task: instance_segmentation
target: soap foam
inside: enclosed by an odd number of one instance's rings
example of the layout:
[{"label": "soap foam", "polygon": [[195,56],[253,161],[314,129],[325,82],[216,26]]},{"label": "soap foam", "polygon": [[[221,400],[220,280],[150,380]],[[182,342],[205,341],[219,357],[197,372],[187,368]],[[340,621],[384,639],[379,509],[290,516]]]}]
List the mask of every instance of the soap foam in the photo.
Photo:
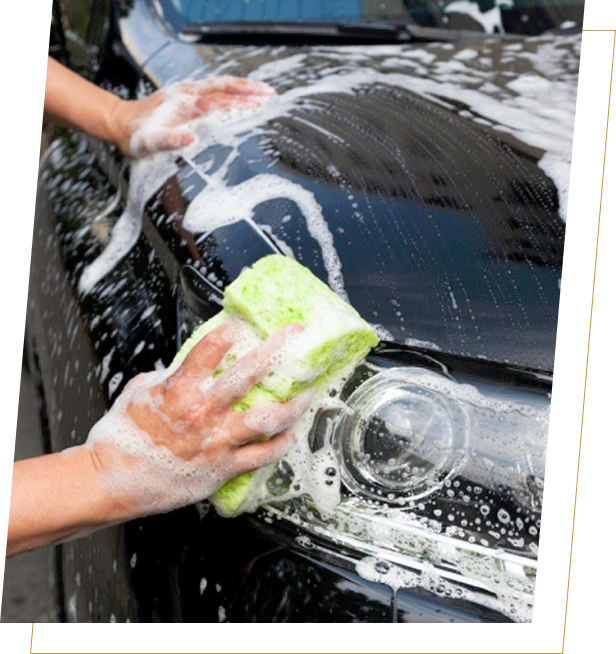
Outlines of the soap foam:
[{"label": "soap foam", "polygon": [[[267,122],[285,115],[294,120],[306,120],[292,113],[300,104],[316,111],[325,110],[317,96],[328,93],[354,93],[373,84],[397,87],[423,96],[449,109],[456,107],[448,101],[467,104],[475,115],[476,121],[512,135],[524,142],[545,152],[538,165],[554,182],[559,194],[561,219],[566,220],[566,213],[577,85],[577,66],[581,37],[573,35],[563,37],[547,36],[535,39],[525,51],[515,50],[516,42],[504,50],[501,58],[532,65],[534,72],[523,72],[504,85],[498,77],[503,77],[496,66],[486,71],[483,57],[474,57],[472,48],[462,49],[456,57],[441,58],[451,44],[433,44],[425,48],[403,45],[360,47],[314,47],[311,55],[324,59],[321,68],[303,76],[304,86],[295,85],[280,92],[279,96],[253,96],[254,107],[233,106],[225,110],[213,111],[185,125],[181,130],[194,136],[194,142],[182,150],[186,161],[213,145],[230,146],[230,152],[221,169],[213,175],[204,174],[208,184],[189,207],[185,222],[186,229],[209,233],[218,227],[242,220],[251,221],[256,206],[270,200],[284,198],[296,204],[304,217],[309,231],[321,249],[329,283],[336,292],[346,298],[339,259],[330,230],[315,196],[302,186],[278,175],[264,174],[234,186],[230,186],[226,177],[230,167],[239,155],[240,146],[251,138],[265,135]],[[85,270],[79,284],[80,293],[89,293],[98,281],[122,259],[135,243],[139,235],[145,202],[177,169],[170,154],[158,154],[133,163],[127,207],[115,227],[103,254]],[[153,112],[134,135],[136,149],[156,141],[168,120],[179,110],[188,111],[195,97],[181,93],[182,83],[174,83],[165,92],[167,101]],[[298,71],[306,62],[307,55],[294,53],[288,57],[265,63],[248,74],[254,80],[268,80],[279,86],[289,86],[293,81],[289,71]],[[379,57],[396,69],[420,63],[426,70],[416,76],[375,70]],[[475,14],[476,4],[464,1],[449,5],[448,10]],[[491,21],[490,27],[499,26],[500,8],[496,7],[493,15],[484,11],[478,19]],[[291,244],[281,244],[286,255],[293,252]],[[329,139],[340,140],[339,135],[325,134]],[[62,156],[55,149],[50,156]]]},{"label": "soap foam", "polygon": [[468,16],[481,26],[485,33],[492,34],[496,32],[503,33],[504,31],[502,21],[501,6],[513,6],[513,0],[502,0],[492,8],[484,11],[481,10],[478,3],[467,0],[456,0],[442,9],[447,14],[462,14]]}]

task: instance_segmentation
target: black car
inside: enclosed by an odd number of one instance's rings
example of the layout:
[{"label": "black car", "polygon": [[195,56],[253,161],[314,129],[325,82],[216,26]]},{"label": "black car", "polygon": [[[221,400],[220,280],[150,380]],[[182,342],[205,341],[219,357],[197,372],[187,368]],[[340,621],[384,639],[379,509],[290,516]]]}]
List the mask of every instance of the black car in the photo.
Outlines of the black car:
[{"label": "black car", "polygon": [[[254,513],[224,520],[206,503],[99,532],[57,548],[57,586],[63,619],[83,621],[378,622],[482,622],[531,620],[540,528],[545,455],[565,227],[566,202],[584,2],[569,0],[322,2],[95,0],[55,5],[50,52],[102,86],[131,98],[176,81],[229,73],[270,82],[279,94],[276,104],[250,120],[204,128],[199,148],[175,153],[163,166],[132,170],[117,151],[80,134],[57,128],[41,162],[33,243],[26,345],[38,392],[46,450],[55,451],[80,443],[134,374],[168,365],[194,327],[219,311],[221,290],[257,259],[274,252],[293,256],[339,292],[377,329],[382,341],[344,387],[348,412],[321,411],[309,438],[312,455],[330,460],[326,472],[339,500],[324,509],[309,492],[276,500],[294,481],[294,471],[282,461],[269,481],[270,501]],[[131,176],[144,182],[138,203],[129,193]]]}]

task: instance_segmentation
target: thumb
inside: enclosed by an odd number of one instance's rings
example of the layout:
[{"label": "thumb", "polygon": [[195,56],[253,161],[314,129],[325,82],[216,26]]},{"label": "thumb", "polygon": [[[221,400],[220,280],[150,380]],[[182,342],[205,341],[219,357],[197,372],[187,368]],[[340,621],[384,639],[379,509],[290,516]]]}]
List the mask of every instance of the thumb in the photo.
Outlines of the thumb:
[{"label": "thumb", "polygon": [[168,128],[146,129],[141,128],[137,130],[132,136],[130,144],[130,154],[131,158],[140,158],[145,157],[160,151],[168,151],[178,149],[189,145],[194,142],[195,138],[193,134],[187,129]]}]

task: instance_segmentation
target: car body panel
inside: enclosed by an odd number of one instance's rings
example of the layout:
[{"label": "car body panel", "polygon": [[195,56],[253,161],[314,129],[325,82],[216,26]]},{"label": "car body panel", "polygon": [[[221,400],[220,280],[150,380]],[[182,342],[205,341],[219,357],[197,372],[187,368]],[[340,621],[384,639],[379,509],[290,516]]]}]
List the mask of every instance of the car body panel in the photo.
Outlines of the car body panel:
[{"label": "car body panel", "polygon": [[[229,46],[188,43],[173,38],[145,1],[111,3],[114,20],[101,53],[97,81],[133,97],[150,87],[222,73],[250,76],[272,82],[283,98],[305,86],[306,96],[269,118],[261,132],[248,135],[231,156],[224,142],[215,142],[189,159],[179,153],[169,177],[150,193],[139,238],[129,253],[88,293],[79,292],[80,275],[104,250],[127,202],[128,171],[120,156],[101,144],[61,129],[42,162],[33,246],[27,338],[38,359],[53,451],[79,444],[134,374],[170,364],[183,336],[217,307],[215,295],[245,267],[268,252],[292,253],[327,282],[332,266],[296,200],[299,188],[312,195],[321,209],[341,267],[344,290],[364,318],[375,325],[401,365],[438,365],[463,379],[496,381],[503,386],[548,395],[551,384],[565,225],[563,219],[566,185],[550,165],[563,138],[544,143],[525,131],[522,118],[533,120],[541,100],[510,84],[519,78],[542,79],[564,102],[574,100],[580,36],[546,36],[532,40],[466,39],[461,43],[352,47]],[[225,522],[202,504],[99,532],[61,547],[65,618],[72,620],[472,622],[509,620],[505,615],[467,601],[454,601],[417,588],[393,593],[390,587],[362,579],[340,545],[311,552],[291,535],[252,515]],[[226,166],[228,187],[244,199],[251,179],[282,178],[288,193],[255,205],[246,216],[222,225],[204,212],[200,230],[187,225],[188,210],[207,199],[208,178]],[[544,118],[565,130],[573,110]],[[488,98],[512,110],[499,119]],[[333,76],[341,82],[338,89],[322,83]]]},{"label": "car body panel", "polygon": [[[436,349],[547,370],[552,370],[564,238],[562,178],[560,191],[543,169],[546,156],[519,127],[520,115],[500,120],[479,109],[496,97],[519,113],[527,97],[510,89],[512,79],[539,79],[540,72],[531,64],[543,47],[554,51],[555,91],[569,75],[572,87],[570,99],[575,101],[576,39],[547,37],[531,44],[465,43],[455,46],[368,46],[362,49],[310,48],[245,48],[240,52],[173,43],[152,59],[144,71],[158,82],[168,83],[175,78],[224,72],[273,81],[283,98],[301,87],[316,87],[303,103],[269,122],[258,142],[247,141],[225,180],[236,195],[241,195],[243,181],[271,172],[313,193],[330,228],[351,302],[368,321],[382,325],[386,340],[431,343]],[[289,199],[255,208],[254,220],[282,242],[292,242],[301,226]],[[465,61],[463,72],[446,67],[461,53],[474,53],[472,61],[483,59],[484,50],[493,58],[489,73]],[[311,251],[294,256],[311,263],[322,257],[314,243]],[[213,148],[192,163],[198,179]],[[327,84],[338,75],[341,92],[333,94]],[[383,82],[376,84],[360,75],[366,68]],[[387,243],[387,257],[373,248],[375,242]],[[304,231],[298,235],[305,247],[311,242]],[[323,265],[316,264],[317,275],[327,278]],[[175,55],[189,48],[193,59]],[[348,79],[361,91],[349,93]],[[459,248],[468,252],[468,257],[458,257]]]}]

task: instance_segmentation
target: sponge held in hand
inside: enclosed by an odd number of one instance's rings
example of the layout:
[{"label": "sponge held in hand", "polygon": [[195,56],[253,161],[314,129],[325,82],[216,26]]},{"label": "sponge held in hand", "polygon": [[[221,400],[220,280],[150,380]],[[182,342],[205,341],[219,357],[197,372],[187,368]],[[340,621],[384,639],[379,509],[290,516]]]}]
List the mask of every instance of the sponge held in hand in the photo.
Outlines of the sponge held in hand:
[{"label": "sponge held in hand", "polygon": [[[232,361],[246,353],[279,329],[292,324],[300,324],[306,327],[294,342],[293,359],[257,384],[233,406],[235,410],[242,411],[262,404],[289,400],[308,388],[325,389],[332,380],[350,373],[379,341],[378,336],[356,311],[306,268],[289,257],[273,255],[260,259],[250,268],[243,271],[235,281],[225,289],[223,303],[224,309],[213,318],[197,328],[178,353],[174,363],[182,360],[191,348],[209,332],[232,316],[241,318],[250,328],[251,336],[236,350],[229,354],[222,365],[221,370],[231,365]],[[271,470],[247,473],[227,482],[209,499],[222,516],[233,516],[256,507],[252,496],[258,482],[272,474]]]}]

